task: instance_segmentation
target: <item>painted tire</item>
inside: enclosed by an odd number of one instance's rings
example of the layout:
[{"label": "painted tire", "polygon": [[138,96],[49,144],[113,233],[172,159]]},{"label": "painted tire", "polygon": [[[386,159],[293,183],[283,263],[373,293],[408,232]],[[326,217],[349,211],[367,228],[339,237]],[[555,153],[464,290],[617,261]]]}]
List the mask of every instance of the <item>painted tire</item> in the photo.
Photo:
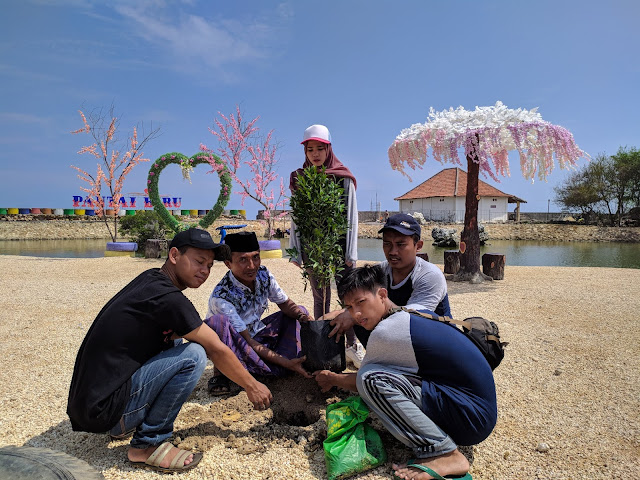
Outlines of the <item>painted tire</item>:
[{"label": "painted tire", "polygon": [[184,216],[189,216],[189,210],[181,210],[181,215]]},{"label": "painted tire", "polygon": [[192,217],[197,217],[198,215],[198,210],[196,209],[190,209],[189,212],[189,216]]},{"label": "painted tire", "polygon": [[135,257],[135,252],[125,251],[108,251],[108,250],[104,252],[106,258],[107,257]]},{"label": "painted tire", "polygon": [[41,213],[47,215],[51,215],[53,212],[54,211],[50,208],[42,208],[41,211]]},{"label": "painted tire", "polygon": [[136,210],[126,210],[126,215],[129,216],[134,216],[136,214]]},{"label": "painted tire", "polygon": [[85,209],[75,209],[74,212],[74,214],[80,216],[84,216],[85,214]]},{"label": "painted tire", "polygon": [[0,208],[0,215],[6,215],[8,213],[6,208]]},{"label": "painted tire", "polygon": [[19,208],[19,214],[29,214],[31,213],[30,208]]},{"label": "painted tire", "polygon": [[273,249],[275,250],[262,250],[260,251],[260,255],[261,259],[278,258],[282,258],[283,254],[281,249],[276,249],[278,250]]},{"label": "painted tire", "polygon": [[75,210],[73,209],[63,209],[63,211],[64,215],[69,216],[75,215]]},{"label": "painted tire", "polygon": [[262,240],[258,242],[261,250],[276,250],[281,249],[281,244],[279,240]]},{"label": "painted tire", "polygon": [[39,447],[12,446],[0,447],[0,470],[3,478],[21,479],[30,478],[36,478],[44,480],[104,480],[104,476],[98,472],[94,468],[84,461],[62,452]]},{"label": "painted tire", "polygon": [[95,210],[91,209],[87,209],[86,211],[85,209],[85,216],[95,216]]},{"label": "painted tire", "polygon": [[106,251],[117,251],[134,252],[138,250],[138,244],[135,242],[107,242],[106,247]]},{"label": "painted tire", "polygon": [[60,216],[64,214],[64,210],[58,208],[53,210],[53,214],[56,215]]},{"label": "painted tire", "polygon": [[232,209],[229,211],[230,215],[238,215],[239,213],[237,209]]}]

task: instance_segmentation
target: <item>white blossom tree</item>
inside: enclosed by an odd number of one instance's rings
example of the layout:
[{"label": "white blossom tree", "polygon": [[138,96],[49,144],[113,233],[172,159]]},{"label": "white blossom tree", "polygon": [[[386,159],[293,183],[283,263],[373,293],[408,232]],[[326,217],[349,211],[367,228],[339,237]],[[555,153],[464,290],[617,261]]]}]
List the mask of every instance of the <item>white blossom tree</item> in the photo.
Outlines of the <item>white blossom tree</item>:
[{"label": "white blossom tree", "polygon": [[388,150],[389,161],[393,169],[408,177],[404,170],[406,165],[413,169],[424,164],[431,148],[433,157],[441,163],[446,162],[462,165],[457,149],[463,148],[467,163],[467,184],[464,229],[461,235],[460,247],[461,257],[459,272],[455,274],[454,280],[478,283],[490,278],[480,272],[480,246],[477,217],[479,199],[478,192],[478,178],[480,172],[499,182],[498,175],[510,176],[508,152],[516,149],[519,153],[521,170],[524,177],[533,181],[535,176],[544,181],[554,168],[554,157],[561,168],[573,168],[580,157],[589,158],[576,144],[571,133],[564,128],[544,121],[536,109],[510,109],[498,101],[493,107],[478,107],[470,112],[461,107],[436,113],[431,107],[427,123],[415,124],[401,132]]}]

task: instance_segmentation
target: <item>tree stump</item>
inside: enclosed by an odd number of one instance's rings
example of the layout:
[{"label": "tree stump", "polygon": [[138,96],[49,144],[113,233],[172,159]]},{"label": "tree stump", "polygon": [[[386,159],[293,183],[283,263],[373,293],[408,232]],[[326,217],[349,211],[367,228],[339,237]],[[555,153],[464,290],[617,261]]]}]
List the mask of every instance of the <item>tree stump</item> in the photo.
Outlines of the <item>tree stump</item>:
[{"label": "tree stump", "polygon": [[491,277],[495,280],[500,280],[504,279],[504,269],[506,261],[504,254],[494,253],[486,253],[482,255],[482,265],[483,273]]},{"label": "tree stump", "polygon": [[458,272],[460,268],[460,255],[461,255],[459,250],[445,250],[444,255],[444,273],[450,274],[454,274]]},{"label": "tree stump", "polygon": [[429,258],[428,253],[417,253],[417,255],[415,256],[419,257],[428,262],[429,260]]},{"label": "tree stump", "polygon": [[165,255],[168,248],[168,244],[166,239],[148,239],[145,243],[145,258],[160,258]]}]

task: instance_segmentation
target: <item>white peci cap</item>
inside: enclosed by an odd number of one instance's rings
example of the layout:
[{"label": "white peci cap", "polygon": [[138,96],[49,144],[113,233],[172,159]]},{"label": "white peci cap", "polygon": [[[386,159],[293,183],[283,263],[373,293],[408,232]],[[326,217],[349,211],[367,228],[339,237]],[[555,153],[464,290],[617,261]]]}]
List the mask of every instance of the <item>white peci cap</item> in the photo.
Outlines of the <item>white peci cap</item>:
[{"label": "white peci cap", "polygon": [[310,140],[315,140],[327,144],[331,144],[331,137],[328,128],[323,125],[313,125],[308,127],[304,132],[302,144]]}]

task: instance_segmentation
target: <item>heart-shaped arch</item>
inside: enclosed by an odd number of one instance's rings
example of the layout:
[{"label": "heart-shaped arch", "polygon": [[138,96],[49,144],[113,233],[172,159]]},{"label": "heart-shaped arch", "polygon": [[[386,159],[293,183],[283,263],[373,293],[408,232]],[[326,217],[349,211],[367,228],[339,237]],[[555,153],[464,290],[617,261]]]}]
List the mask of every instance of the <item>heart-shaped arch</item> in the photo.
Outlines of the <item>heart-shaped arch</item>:
[{"label": "heart-shaped arch", "polygon": [[196,165],[208,163],[218,175],[221,184],[220,193],[215,204],[204,217],[197,224],[204,229],[210,226],[221,214],[229,199],[232,185],[232,179],[226,166],[220,158],[210,153],[200,152],[190,157],[175,152],[165,154],[158,158],[151,166],[147,179],[149,198],[154,208],[164,223],[177,233],[192,226],[186,223],[180,222],[170,213],[164,205],[159,195],[158,188],[159,175],[168,164],[179,164],[183,171],[183,175],[187,178],[189,173]]}]

